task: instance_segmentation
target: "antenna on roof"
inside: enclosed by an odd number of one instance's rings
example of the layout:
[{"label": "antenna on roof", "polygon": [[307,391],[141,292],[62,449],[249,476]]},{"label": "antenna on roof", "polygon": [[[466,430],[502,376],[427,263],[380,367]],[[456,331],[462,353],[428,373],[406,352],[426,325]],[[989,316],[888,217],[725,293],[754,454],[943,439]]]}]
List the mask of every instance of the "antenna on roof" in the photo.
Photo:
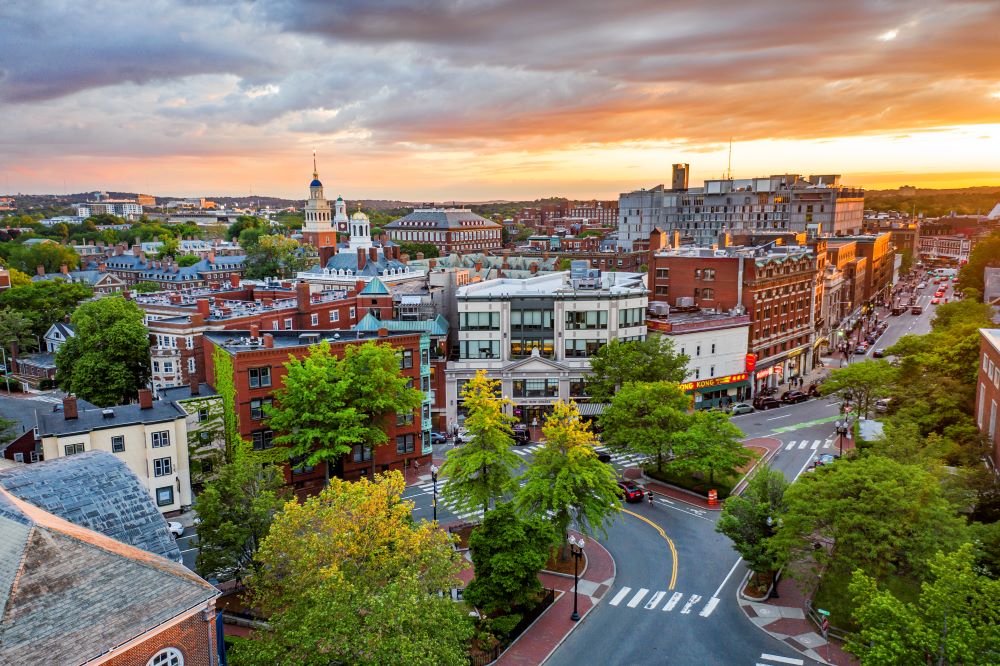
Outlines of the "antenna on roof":
[{"label": "antenna on roof", "polygon": [[732,148],[732,137],[730,137],[728,157],[728,162],[727,166],[726,179],[728,180],[732,180],[731,168]]}]

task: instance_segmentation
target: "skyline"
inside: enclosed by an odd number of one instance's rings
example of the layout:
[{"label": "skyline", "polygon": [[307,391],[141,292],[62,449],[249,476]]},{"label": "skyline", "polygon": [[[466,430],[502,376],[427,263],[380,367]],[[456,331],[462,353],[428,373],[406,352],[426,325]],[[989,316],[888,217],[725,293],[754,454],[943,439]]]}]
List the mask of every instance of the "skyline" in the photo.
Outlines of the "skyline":
[{"label": "skyline", "polygon": [[227,2],[205,8],[176,0],[153,0],[140,11],[115,1],[93,8],[60,1],[0,9],[9,29],[0,51],[0,122],[8,130],[0,140],[0,188],[6,193],[57,193],[105,190],[190,195],[268,195],[303,199],[315,148],[327,193],[355,199],[448,200],[531,199],[544,196],[615,198],[619,192],[669,181],[670,163],[690,162],[692,184],[724,175],[732,139],[732,175],[738,178],[783,173],[842,173],[844,183],[880,190],[905,184],[930,187],[1000,186],[1000,6],[988,0],[946,3],[848,1],[831,13],[828,3],[767,1],[750,7],[728,0],[707,9],[697,2],[535,3],[523,0],[392,2]]}]

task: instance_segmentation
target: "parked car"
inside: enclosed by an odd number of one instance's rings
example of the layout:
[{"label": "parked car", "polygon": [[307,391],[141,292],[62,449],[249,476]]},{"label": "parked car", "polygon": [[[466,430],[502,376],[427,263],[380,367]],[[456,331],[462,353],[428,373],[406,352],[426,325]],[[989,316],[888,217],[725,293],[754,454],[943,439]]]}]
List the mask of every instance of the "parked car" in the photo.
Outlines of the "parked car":
[{"label": "parked car", "polygon": [[455,438],[455,445],[457,446],[469,441],[471,437],[469,432],[465,427],[460,427],[457,432]]},{"label": "parked car", "polygon": [[876,401],[875,406],[875,411],[881,413],[886,413],[889,409],[893,398],[883,398]]},{"label": "parked car", "polygon": [[933,305],[936,305],[940,303],[940,299],[936,297],[932,299],[930,303]]},{"label": "parked car", "polygon": [[922,314],[922,307],[923,306],[915,305],[911,307],[911,313],[915,315],[919,315]]},{"label": "parked car", "polygon": [[530,434],[527,425],[523,424],[515,424],[513,427],[513,437],[515,445],[527,445],[530,441]]},{"label": "parked car", "polygon": [[926,287],[926,283],[925,282],[921,282],[917,285],[917,289],[923,289]]},{"label": "parked car", "polygon": [[770,396],[763,396],[755,399],[753,403],[753,408],[760,410],[767,410],[783,406],[782,403],[777,399]]},{"label": "parked car", "polygon": [[855,348],[854,353],[858,355],[863,355],[867,353],[867,345],[859,345]]},{"label": "parked car", "polygon": [[644,491],[631,481],[619,481],[618,485],[622,492],[625,502],[632,503],[642,502],[644,498]]},{"label": "parked car", "polygon": [[168,527],[170,532],[175,538],[179,538],[183,535],[185,528],[180,522],[168,521]]},{"label": "parked car", "polygon": [[885,349],[883,348],[877,348],[873,351],[872,356],[874,358],[883,358],[885,355]]},{"label": "parked car", "polygon": [[808,394],[797,390],[793,390],[787,391],[782,395],[781,401],[786,404],[795,404],[803,402],[809,399]]},{"label": "parked car", "polygon": [[751,404],[747,403],[734,403],[730,408],[730,413],[733,415],[739,415],[752,413],[754,412],[754,408]]},{"label": "parked car", "polygon": [[431,440],[432,444],[442,444],[447,441],[447,437],[444,433],[436,431],[431,431]]}]

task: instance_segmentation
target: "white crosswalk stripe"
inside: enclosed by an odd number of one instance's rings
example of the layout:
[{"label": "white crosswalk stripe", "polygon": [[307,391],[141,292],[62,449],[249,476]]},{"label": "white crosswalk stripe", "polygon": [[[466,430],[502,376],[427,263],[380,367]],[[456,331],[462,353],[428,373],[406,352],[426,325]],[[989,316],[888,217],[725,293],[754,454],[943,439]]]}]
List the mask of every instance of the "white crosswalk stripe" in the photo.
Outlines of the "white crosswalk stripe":
[{"label": "white crosswalk stripe", "polygon": [[[653,591],[651,595],[649,589],[643,588],[633,591],[632,587],[622,586],[608,603],[612,606],[623,606],[633,609],[655,610],[659,609],[665,612],[670,612],[680,608],[679,614],[690,615],[695,610],[703,600],[702,596],[695,594],[686,595],[682,592],[672,592],[664,590]],[[707,618],[712,614],[720,602],[720,598],[712,597],[703,604],[697,615],[702,618]]]},{"label": "white crosswalk stripe", "polygon": [[654,594],[646,604],[644,607],[645,609],[650,610],[655,609],[666,593],[665,591],[658,591],[654,593]]},{"label": "white crosswalk stripe", "polygon": [[818,448],[821,443],[821,440],[815,440],[812,445],[811,448],[813,450],[819,449]]},{"label": "white crosswalk stripe", "polygon": [[622,587],[619,591],[612,599],[609,603],[609,605],[614,606],[618,606],[627,594],[631,591],[631,587]]},{"label": "white crosswalk stripe", "polygon": [[633,608],[637,607],[638,605],[649,591],[648,589],[644,588],[640,588],[633,597],[627,604],[628,607]]},{"label": "white crosswalk stripe", "polygon": [[720,599],[716,597],[712,597],[705,605],[703,609],[699,612],[699,616],[704,617],[710,616],[720,601]]},{"label": "white crosswalk stripe", "polygon": [[676,606],[683,598],[683,594],[679,592],[675,592],[664,606],[662,611],[672,611]]},{"label": "white crosswalk stripe", "polygon": [[796,440],[791,440],[787,445],[784,450],[791,450],[794,446],[796,444]]},{"label": "white crosswalk stripe", "polygon": [[695,605],[701,600],[701,596],[697,595],[691,595],[680,612],[683,614],[689,614]]},{"label": "white crosswalk stripe", "polygon": [[804,664],[804,660],[799,658],[793,658],[770,654],[766,653],[762,653],[759,658],[761,661],[757,663],[757,666],[773,666],[776,664],[786,664],[794,666],[801,666]]},{"label": "white crosswalk stripe", "polygon": [[798,449],[800,450],[804,449],[809,445],[809,441],[808,440],[804,440],[799,444]]},{"label": "white crosswalk stripe", "polygon": [[833,441],[832,439],[828,439],[823,443],[823,448],[831,448]]}]

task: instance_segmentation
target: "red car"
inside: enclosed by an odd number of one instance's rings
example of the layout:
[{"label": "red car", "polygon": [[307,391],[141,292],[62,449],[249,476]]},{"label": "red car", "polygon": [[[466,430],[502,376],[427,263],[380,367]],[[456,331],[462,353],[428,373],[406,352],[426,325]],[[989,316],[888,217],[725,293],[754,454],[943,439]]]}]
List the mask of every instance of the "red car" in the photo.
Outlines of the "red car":
[{"label": "red car", "polygon": [[933,298],[931,301],[932,306],[933,305],[935,305],[939,304],[940,300],[939,298]]},{"label": "red car", "polygon": [[629,481],[619,481],[618,485],[621,490],[626,502],[631,503],[635,503],[642,502],[645,495],[643,490],[633,483]]},{"label": "red car", "polygon": [[933,295],[937,298],[939,298],[943,297],[945,292],[943,290],[939,290]]}]

